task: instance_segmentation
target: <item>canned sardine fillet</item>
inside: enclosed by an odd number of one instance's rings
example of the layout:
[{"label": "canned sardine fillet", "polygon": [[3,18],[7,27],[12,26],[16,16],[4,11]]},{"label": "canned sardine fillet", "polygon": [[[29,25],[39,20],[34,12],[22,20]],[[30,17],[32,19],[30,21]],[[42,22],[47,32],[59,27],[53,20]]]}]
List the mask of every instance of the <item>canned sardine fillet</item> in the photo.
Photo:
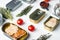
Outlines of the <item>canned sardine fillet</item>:
[{"label": "canned sardine fillet", "polygon": [[5,23],[7,24],[4,24],[2,28],[3,32],[7,34],[14,40],[22,40],[26,39],[27,35],[27,32],[24,30],[20,28],[14,24],[10,23]]},{"label": "canned sardine fillet", "polygon": [[52,31],[56,28],[59,23],[59,19],[55,18],[51,16],[44,22],[45,27],[44,28],[50,31]]}]

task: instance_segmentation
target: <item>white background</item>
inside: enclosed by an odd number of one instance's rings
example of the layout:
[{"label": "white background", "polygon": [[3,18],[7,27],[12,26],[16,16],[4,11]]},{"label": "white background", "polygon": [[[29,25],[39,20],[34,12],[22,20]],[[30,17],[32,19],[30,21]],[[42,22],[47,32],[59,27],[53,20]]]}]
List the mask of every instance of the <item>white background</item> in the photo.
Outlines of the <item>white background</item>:
[{"label": "white background", "polygon": [[[31,4],[33,7],[29,13],[28,14],[21,17],[17,17],[15,16],[19,13],[30,4],[23,2],[23,5],[20,7],[15,11],[11,12],[11,14],[12,14],[14,18],[13,21],[9,20],[6,21],[12,22],[17,25],[17,23],[16,24],[17,19],[22,18],[24,20],[25,24],[21,26],[18,25],[20,27],[27,31],[30,35],[29,38],[26,39],[29,40],[37,39],[41,34],[52,33],[52,36],[47,40],[60,40],[60,25],[57,26],[59,27],[55,28],[57,29],[52,32],[50,32],[44,29],[44,23],[49,16],[51,15],[57,18],[56,16],[52,15],[54,12],[54,10],[53,9],[56,3],[59,3],[59,0],[52,0],[48,3],[50,3],[49,11],[46,10],[41,8],[39,4],[41,1],[44,1],[42,0],[37,0],[37,1],[32,4]],[[38,8],[42,10],[46,11],[46,17],[45,15],[44,19],[43,19],[37,24],[35,24],[31,22],[30,23],[29,16],[33,11],[37,9]],[[10,39],[6,36],[4,35],[2,29],[2,25],[0,28],[0,40],[12,40]],[[0,0],[0,7],[6,8],[6,4],[10,2],[12,0]],[[31,24],[35,26],[36,30],[34,32],[30,32],[28,29],[28,26],[31,25]]]}]

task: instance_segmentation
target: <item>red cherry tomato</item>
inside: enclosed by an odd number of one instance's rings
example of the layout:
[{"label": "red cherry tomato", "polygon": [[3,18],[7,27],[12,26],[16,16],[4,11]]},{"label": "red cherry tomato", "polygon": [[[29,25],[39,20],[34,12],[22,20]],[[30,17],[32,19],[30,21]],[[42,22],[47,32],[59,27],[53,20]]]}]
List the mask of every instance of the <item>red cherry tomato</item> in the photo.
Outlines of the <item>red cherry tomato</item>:
[{"label": "red cherry tomato", "polygon": [[28,30],[32,32],[36,29],[35,28],[33,25],[29,25],[31,26],[28,26]]},{"label": "red cherry tomato", "polygon": [[45,2],[49,2],[51,0],[44,0]]},{"label": "red cherry tomato", "polygon": [[18,19],[17,22],[17,24],[22,25],[23,24],[23,20],[22,19]]}]

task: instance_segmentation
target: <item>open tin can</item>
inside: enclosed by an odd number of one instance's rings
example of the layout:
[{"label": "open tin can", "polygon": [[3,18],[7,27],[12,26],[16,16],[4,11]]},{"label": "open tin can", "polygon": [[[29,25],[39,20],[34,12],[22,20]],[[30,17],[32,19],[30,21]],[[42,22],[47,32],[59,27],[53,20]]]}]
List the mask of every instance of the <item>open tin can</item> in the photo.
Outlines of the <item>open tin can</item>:
[{"label": "open tin can", "polygon": [[48,18],[47,19],[44,23],[45,27],[43,28],[46,29],[51,32],[52,31],[54,31],[59,24],[59,22],[60,20],[52,16],[51,16]]},{"label": "open tin can", "polygon": [[28,35],[26,31],[16,25],[12,23],[6,22],[8,23],[4,23],[2,27],[3,34],[4,34],[12,40],[26,40],[26,39]]}]

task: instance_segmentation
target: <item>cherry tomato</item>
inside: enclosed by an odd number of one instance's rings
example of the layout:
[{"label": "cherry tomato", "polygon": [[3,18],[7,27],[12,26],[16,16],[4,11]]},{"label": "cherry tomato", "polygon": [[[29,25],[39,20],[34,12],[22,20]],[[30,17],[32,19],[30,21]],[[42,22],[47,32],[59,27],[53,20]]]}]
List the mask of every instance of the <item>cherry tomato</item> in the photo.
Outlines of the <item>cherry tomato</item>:
[{"label": "cherry tomato", "polygon": [[51,0],[44,0],[45,2],[49,2]]},{"label": "cherry tomato", "polygon": [[17,22],[17,24],[22,25],[23,24],[23,20],[22,19],[18,19]]},{"label": "cherry tomato", "polygon": [[33,25],[29,25],[31,26],[28,26],[28,30],[32,32],[36,29],[35,28]]}]

